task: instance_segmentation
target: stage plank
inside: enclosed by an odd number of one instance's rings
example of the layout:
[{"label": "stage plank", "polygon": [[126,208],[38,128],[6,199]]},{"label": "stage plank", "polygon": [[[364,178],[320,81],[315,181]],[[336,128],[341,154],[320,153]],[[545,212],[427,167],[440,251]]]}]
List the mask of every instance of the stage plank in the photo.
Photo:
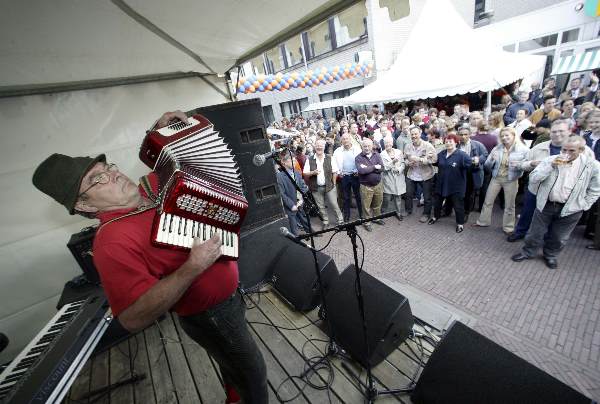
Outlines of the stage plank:
[{"label": "stage plank", "polygon": [[[208,404],[225,402],[225,395],[218,367],[212,358],[182,331],[176,315],[167,315],[161,321],[104,352],[92,357],[85,366],[73,385],[68,397],[73,400],[77,400],[91,390],[101,388],[136,375],[146,375],[145,379],[113,390],[97,402],[114,403],[203,403]],[[269,399],[271,403],[277,403],[276,391],[284,399],[288,399],[300,392],[294,403],[365,403],[363,392],[346,368],[352,369],[364,380],[366,371],[349,358],[334,356],[330,361],[334,376],[329,389],[320,390],[305,385],[304,381],[297,378],[305,369],[305,357],[322,356],[327,352],[328,338],[324,331],[316,309],[308,313],[296,312],[268,287],[262,293],[245,296],[247,307],[246,316],[250,330],[265,358],[269,388]],[[386,360],[372,370],[378,389],[407,387],[417,370],[421,370],[419,364],[422,344],[423,362],[427,360],[433,349],[429,342],[421,338],[421,345],[416,338],[406,341],[390,354]],[[394,396],[380,396],[376,403],[410,403],[407,393]],[[322,370],[311,378],[312,383],[325,386],[329,374]],[[415,330],[425,335],[423,326],[415,325]]]}]

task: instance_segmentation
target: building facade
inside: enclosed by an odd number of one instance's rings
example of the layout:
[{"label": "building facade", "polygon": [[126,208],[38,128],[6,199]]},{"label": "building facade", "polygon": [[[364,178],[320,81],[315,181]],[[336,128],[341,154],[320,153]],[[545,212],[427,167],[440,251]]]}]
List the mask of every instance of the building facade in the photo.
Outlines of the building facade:
[{"label": "building facade", "polygon": [[[237,94],[238,99],[261,98],[266,121],[270,122],[302,112],[309,104],[345,97],[369,84],[392,66],[406,41],[424,6],[425,0],[366,0],[356,4],[299,35],[284,42],[244,64],[237,75],[232,75],[232,81],[238,83],[238,78],[259,75],[300,73],[371,60],[374,67],[367,75],[357,75],[347,79],[319,85],[278,91],[271,91]],[[555,63],[562,57],[600,48],[600,18],[586,16],[583,10],[584,0],[449,0],[465,21],[482,35],[491,46],[501,47],[510,52],[520,52],[547,56],[546,70],[535,79],[540,80],[549,75]],[[440,46],[457,46],[465,52],[477,52],[466,44],[452,44],[452,38],[444,38],[444,28],[439,26]],[[334,116],[335,111],[330,109],[315,111],[329,118]],[[558,85],[563,86],[571,78],[567,75],[558,78]],[[423,52],[430,52],[436,49],[423,49]]]}]

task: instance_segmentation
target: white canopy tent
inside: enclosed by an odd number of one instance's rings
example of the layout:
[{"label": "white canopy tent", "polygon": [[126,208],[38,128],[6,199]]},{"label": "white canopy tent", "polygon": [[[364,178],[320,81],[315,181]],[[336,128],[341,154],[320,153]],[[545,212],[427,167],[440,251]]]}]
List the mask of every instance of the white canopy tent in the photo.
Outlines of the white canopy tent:
[{"label": "white canopy tent", "polygon": [[542,71],[545,63],[545,56],[510,53],[491,47],[481,39],[477,32],[466,24],[448,0],[428,0],[413,28],[407,41],[393,65],[387,72],[379,73],[376,81],[342,100],[344,105],[351,105],[433,98],[482,91],[487,92],[509,84],[519,79],[526,78]]},{"label": "white canopy tent", "polygon": [[72,155],[95,155],[103,153],[134,179],[148,171],[136,157],[145,131],[164,111],[176,109],[189,110],[197,107],[231,101],[224,72],[358,1],[354,0],[306,0],[301,2],[285,0],[236,1],[178,0],[167,2],[155,0],[1,0],[0,36],[0,116],[3,133],[0,145],[0,221],[3,225],[0,238],[0,331],[8,335],[12,343],[0,356],[0,364],[12,358],[56,311],[55,306],[65,282],[82,272],[66,247],[69,236],[92,222],[79,216],[69,216],[64,208],[35,189],[31,182],[33,171],[41,161],[54,152]]}]

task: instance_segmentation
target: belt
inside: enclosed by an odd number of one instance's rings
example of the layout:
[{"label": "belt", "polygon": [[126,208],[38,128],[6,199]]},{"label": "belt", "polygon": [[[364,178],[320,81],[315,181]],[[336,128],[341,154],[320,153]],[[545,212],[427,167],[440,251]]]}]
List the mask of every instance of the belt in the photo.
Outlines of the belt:
[{"label": "belt", "polygon": [[548,200],[548,204],[549,203],[556,206],[564,206],[565,204],[566,203],[557,202]]},{"label": "belt", "polygon": [[354,173],[348,173],[346,174],[342,174],[342,177],[353,176],[358,175]]}]

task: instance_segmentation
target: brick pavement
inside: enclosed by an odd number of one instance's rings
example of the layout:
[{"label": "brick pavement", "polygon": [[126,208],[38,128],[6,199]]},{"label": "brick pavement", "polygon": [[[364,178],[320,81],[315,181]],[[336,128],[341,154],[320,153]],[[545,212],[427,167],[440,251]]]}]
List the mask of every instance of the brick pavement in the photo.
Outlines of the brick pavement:
[{"label": "brick pavement", "polygon": [[[600,400],[600,324],[598,320],[600,309],[600,253],[583,248],[590,242],[583,238],[583,227],[578,225],[559,260],[559,270],[549,270],[540,259],[514,263],[509,257],[518,251],[522,242],[508,243],[502,231],[500,210],[496,205],[491,228],[476,228],[466,225],[463,233],[455,234],[454,217],[444,218],[432,226],[418,222],[419,214],[414,214],[401,222],[389,217],[385,226],[373,225],[374,231],[370,233],[361,228],[359,232],[366,246],[364,270],[375,276],[410,285],[467,313],[476,319],[474,329],[523,358],[596,400]],[[332,256],[340,271],[353,261],[349,238],[343,233],[336,236],[325,252]],[[475,212],[470,219],[471,224],[479,216]],[[321,237],[316,244],[323,245],[327,240]]]}]

